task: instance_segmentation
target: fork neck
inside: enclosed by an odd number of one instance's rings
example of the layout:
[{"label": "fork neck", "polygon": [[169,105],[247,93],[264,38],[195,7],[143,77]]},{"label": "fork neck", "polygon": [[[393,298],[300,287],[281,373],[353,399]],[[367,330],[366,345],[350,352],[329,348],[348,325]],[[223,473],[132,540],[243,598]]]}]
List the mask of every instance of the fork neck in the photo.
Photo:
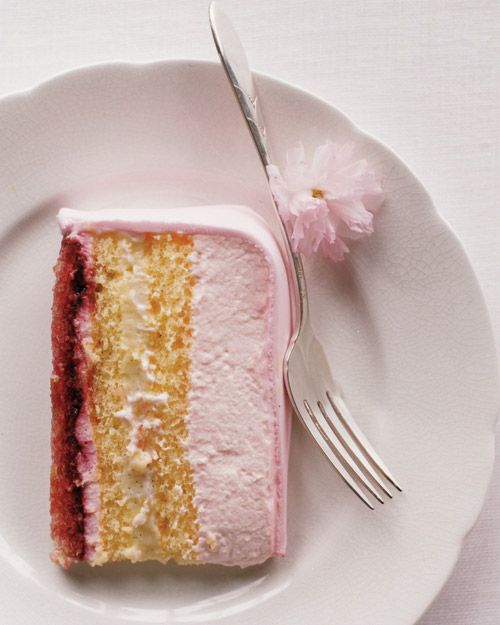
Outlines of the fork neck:
[{"label": "fork neck", "polygon": [[303,264],[301,256],[292,250],[291,243],[286,227],[280,219],[286,240],[287,251],[289,257],[287,265],[290,269],[288,279],[293,292],[291,293],[292,315],[292,320],[294,331],[293,336],[297,337],[303,326],[307,321],[309,314],[309,308],[306,282]]},{"label": "fork neck", "polygon": [[[292,242],[286,225],[282,217],[278,206],[276,200],[272,197],[274,207],[280,228],[285,250],[288,281],[291,289],[290,299],[291,299],[292,316],[293,338],[296,338],[300,332],[309,315],[308,297],[305,274],[301,255],[293,251]],[[249,124],[250,129],[265,173],[270,187],[270,177],[268,171],[267,166],[272,164],[267,138],[265,134],[258,131],[259,129]]]}]

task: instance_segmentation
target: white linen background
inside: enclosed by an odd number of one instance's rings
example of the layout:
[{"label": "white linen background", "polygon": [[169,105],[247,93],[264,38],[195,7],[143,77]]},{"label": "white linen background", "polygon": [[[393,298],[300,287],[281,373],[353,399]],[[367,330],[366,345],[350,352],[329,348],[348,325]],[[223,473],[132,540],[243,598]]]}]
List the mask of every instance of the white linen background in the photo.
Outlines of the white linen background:
[{"label": "white linen background", "polygon": [[[497,347],[500,343],[500,211],[498,200],[500,173],[500,1],[490,0],[225,0],[224,4],[239,31],[254,68],[308,89],[343,110],[355,123],[390,146],[405,161],[428,189],[438,209],[462,240],[482,287],[494,325]],[[207,22],[207,0],[0,0],[0,96],[29,88],[60,71],[91,63],[113,60],[147,61],[166,57],[216,59]],[[418,625],[497,625],[500,621],[500,464],[499,460],[479,522],[468,537],[453,575]]]}]

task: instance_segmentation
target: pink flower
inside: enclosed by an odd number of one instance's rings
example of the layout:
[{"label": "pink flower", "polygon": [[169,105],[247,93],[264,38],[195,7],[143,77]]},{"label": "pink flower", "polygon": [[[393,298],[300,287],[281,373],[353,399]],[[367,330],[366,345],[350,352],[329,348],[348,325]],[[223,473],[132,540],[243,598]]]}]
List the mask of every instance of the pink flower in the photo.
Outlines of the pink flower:
[{"label": "pink flower", "polygon": [[289,230],[294,251],[307,256],[320,250],[335,261],[341,261],[349,250],[345,240],[355,240],[373,233],[373,214],[381,205],[383,197],[380,179],[364,159],[351,162],[354,146],[350,144],[339,145],[330,141],[316,148],[312,163],[307,166],[303,144],[287,152],[287,163],[283,177],[275,164],[267,166],[272,192],[282,216]]}]

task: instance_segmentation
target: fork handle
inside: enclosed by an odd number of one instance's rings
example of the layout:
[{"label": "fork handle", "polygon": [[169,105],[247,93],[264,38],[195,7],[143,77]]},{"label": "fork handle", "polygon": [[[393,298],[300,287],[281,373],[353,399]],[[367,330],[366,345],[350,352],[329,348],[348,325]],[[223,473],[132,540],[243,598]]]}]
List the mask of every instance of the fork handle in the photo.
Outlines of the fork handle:
[{"label": "fork handle", "polygon": [[[260,107],[255,83],[241,42],[231,22],[225,13],[221,10],[216,2],[211,2],[209,10],[209,18],[214,41],[228,80],[232,88],[253,140],[269,183],[270,179],[267,167],[272,163],[263,116]],[[298,335],[308,313],[308,301],[305,275],[301,256],[293,251],[291,239],[274,197],[272,197],[275,210],[285,245],[285,250],[288,262],[287,267],[289,282],[294,285],[293,318],[294,334],[292,338],[292,343]]]}]

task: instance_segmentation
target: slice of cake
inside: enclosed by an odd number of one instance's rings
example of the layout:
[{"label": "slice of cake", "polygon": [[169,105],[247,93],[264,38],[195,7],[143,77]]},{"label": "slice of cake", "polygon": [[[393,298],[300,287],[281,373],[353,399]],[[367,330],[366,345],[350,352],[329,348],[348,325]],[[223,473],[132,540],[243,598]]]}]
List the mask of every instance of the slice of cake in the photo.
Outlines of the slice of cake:
[{"label": "slice of cake", "polygon": [[250,210],[239,207],[202,207],[164,210],[81,212],[63,208],[58,215],[63,237],[56,269],[53,311],[51,526],[55,548],[51,558],[65,567],[82,559],[93,565],[122,560],[153,560],[249,566],[284,553],[286,541],[286,487],[289,435],[289,412],[284,393],[282,363],[290,332],[289,303],[286,274],[277,244],[263,221]]}]

